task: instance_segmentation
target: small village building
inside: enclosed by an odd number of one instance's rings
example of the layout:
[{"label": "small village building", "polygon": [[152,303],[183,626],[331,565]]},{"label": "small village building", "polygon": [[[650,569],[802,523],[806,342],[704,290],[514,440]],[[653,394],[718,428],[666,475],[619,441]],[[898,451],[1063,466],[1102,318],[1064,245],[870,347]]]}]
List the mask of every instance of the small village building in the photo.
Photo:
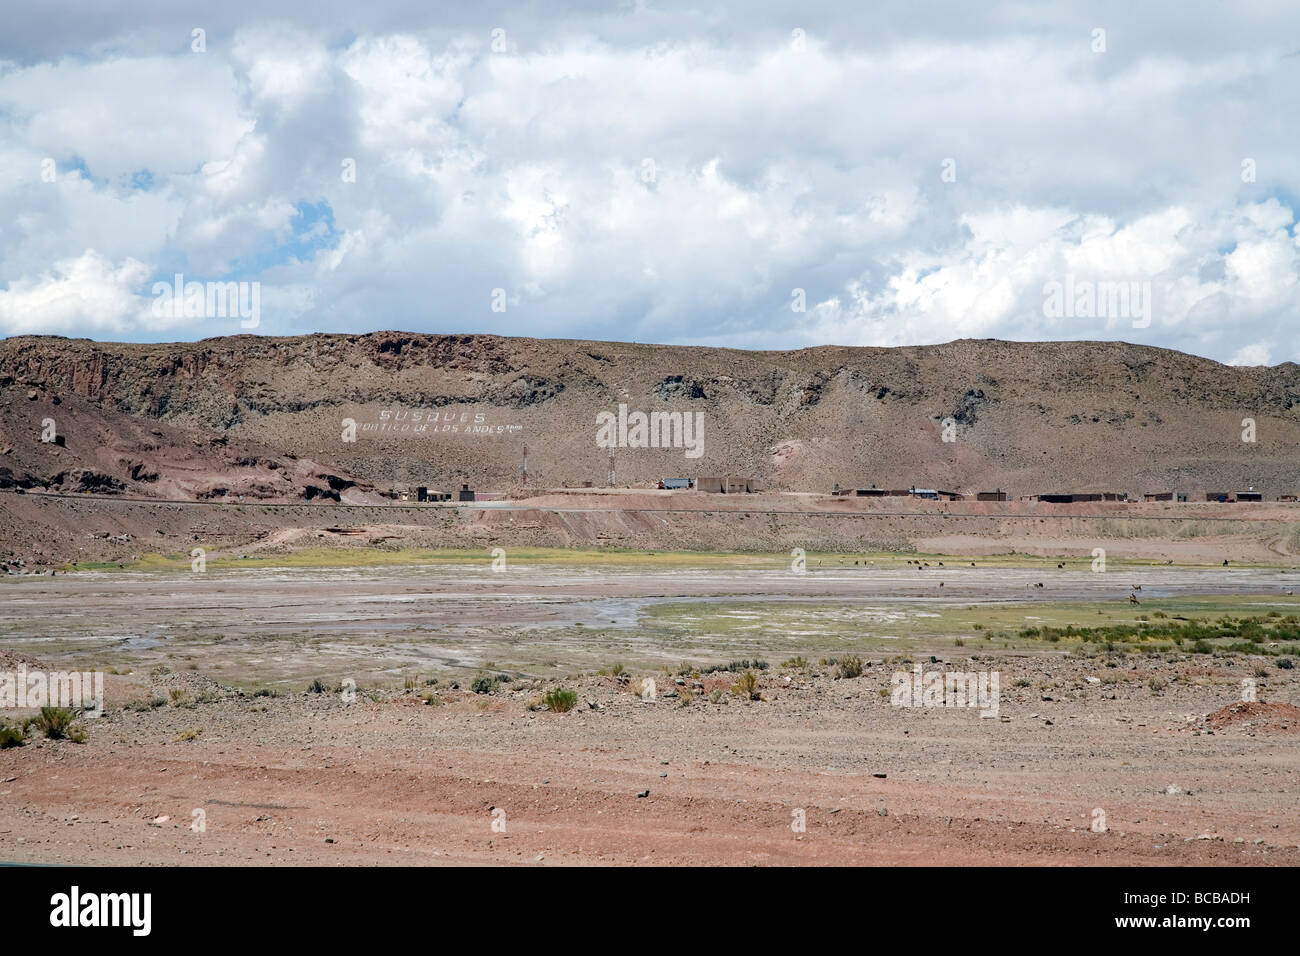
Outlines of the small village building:
[{"label": "small village building", "polygon": [[476,495],[474,491],[469,488],[468,484],[463,484],[461,489],[457,494],[457,500],[463,502],[472,502],[476,500]]},{"label": "small village building", "polygon": [[1007,501],[1007,493],[1000,490],[993,491],[982,491],[977,493],[976,498],[977,501],[988,501],[1003,502]]},{"label": "small village building", "polygon": [[695,479],[696,483],[696,490],[708,493],[739,494],[757,490],[757,482],[742,476],[734,475],[726,475],[724,476],[701,476]]}]

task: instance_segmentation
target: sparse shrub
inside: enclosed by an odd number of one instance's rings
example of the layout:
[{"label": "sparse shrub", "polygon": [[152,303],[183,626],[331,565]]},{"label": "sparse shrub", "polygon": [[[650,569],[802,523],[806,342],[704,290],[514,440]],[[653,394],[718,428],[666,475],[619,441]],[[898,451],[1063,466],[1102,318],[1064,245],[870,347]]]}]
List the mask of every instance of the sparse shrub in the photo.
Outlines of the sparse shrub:
[{"label": "sparse shrub", "polygon": [[678,706],[683,707],[688,707],[693,703],[694,695],[688,688],[683,687],[678,689]]},{"label": "sparse shrub", "polygon": [[193,707],[193,702],[187,692],[184,688],[172,688],[169,692],[170,703],[174,707]]},{"label": "sparse shrub", "polygon": [[1256,666],[1253,670],[1253,675],[1257,678],[1268,678],[1269,672],[1267,668],[1263,666]]},{"label": "sparse shrub", "polygon": [[797,656],[789,659],[782,663],[781,667],[793,669],[806,669],[808,666],[808,662],[803,656]]},{"label": "sparse shrub", "polygon": [[195,740],[202,732],[202,728],[190,728],[181,731],[174,738],[176,742],[186,742]]},{"label": "sparse shrub", "polygon": [[573,709],[577,702],[577,695],[574,690],[567,688],[556,688],[546,692],[543,699],[548,709],[557,713],[565,713]]},{"label": "sparse shrub", "polygon": [[1157,677],[1152,677],[1147,682],[1149,689],[1154,693],[1160,693],[1167,688],[1167,682]]},{"label": "sparse shrub", "polygon": [[721,700],[723,695],[722,690],[719,688],[714,690],[710,693],[709,698],[710,702],[716,704]]},{"label": "sparse shrub", "polygon": [[616,663],[608,667],[601,669],[597,673],[602,676],[608,676],[617,677],[626,675],[629,673],[622,663]]},{"label": "sparse shrub", "polygon": [[767,661],[759,659],[752,660],[735,660],[723,665],[711,665],[700,670],[700,674],[709,674],[717,672],[742,672],[746,670],[755,670],[762,671],[768,669],[769,665]]},{"label": "sparse shrub", "polygon": [[737,681],[731,688],[732,693],[749,700],[758,700],[762,698],[758,688],[758,677],[751,669],[743,671]]},{"label": "sparse shrub", "polygon": [[1276,663],[1277,668],[1287,670],[1292,669],[1294,665],[1291,659],[1283,657],[1278,659]]},{"label": "sparse shrub", "polygon": [[40,709],[40,713],[32,721],[32,725],[48,739],[63,739],[69,736],[69,731],[75,718],[73,712],[65,708],[46,706]]},{"label": "sparse shrub", "polygon": [[1026,677],[1019,677],[1013,681],[1013,686],[1018,687],[1027,687],[1031,685],[1031,680]]},{"label": "sparse shrub", "polygon": [[954,644],[959,647],[965,646],[964,640],[960,638],[956,638]]},{"label": "sparse shrub", "polygon": [[24,729],[19,726],[12,725],[4,721],[0,721],[0,749],[7,749],[13,747],[22,746],[25,742],[26,735]]},{"label": "sparse shrub", "polygon": [[124,706],[126,710],[137,712],[142,712],[158,708],[166,705],[166,699],[156,695],[148,698],[141,698],[130,701]]},{"label": "sparse shrub", "polygon": [[863,672],[863,664],[862,660],[859,656],[853,655],[854,656],[842,657],[837,662],[837,677],[843,679],[853,679],[861,676]]},{"label": "sparse shrub", "polygon": [[328,689],[324,682],[319,678],[315,678],[308,687],[308,692],[315,694],[325,693]]},{"label": "sparse shrub", "polygon": [[278,696],[274,690],[269,688],[260,688],[254,692],[252,696],[255,698],[272,697]]},{"label": "sparse shrub", "polygon": [[474,694],[491,694],[495,688],[496,680],[492,675],[486,674],[478,674],[471,683],[471,689]]}]

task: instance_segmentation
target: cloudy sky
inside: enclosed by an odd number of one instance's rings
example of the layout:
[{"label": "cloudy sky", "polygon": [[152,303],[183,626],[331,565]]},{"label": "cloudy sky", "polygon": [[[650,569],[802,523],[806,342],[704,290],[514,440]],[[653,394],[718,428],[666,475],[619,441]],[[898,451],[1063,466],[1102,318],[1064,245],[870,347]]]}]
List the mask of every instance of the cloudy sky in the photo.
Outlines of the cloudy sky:
[{"label": "cloudy sky", "polygon": [[[1295,223],[1300,197],[1300,4],[1280,2],[1122,2],[698,3],[657,0],[561,3],[404,0],[233,0],[201,5],[161,1],[44,0],[6,17],[0,47],[0,335],[43,333],[132,342],[383,329],[516,334],[770,348],[937,343],[963,337],[1124,340],[1166,346],[1241,365],[1300,360],[1300,260]],[[178,272],[186,283],[258,283],[258,327],[233,316],[158,307]],[[1109,307],[1087,307],[1093,289]]]}]

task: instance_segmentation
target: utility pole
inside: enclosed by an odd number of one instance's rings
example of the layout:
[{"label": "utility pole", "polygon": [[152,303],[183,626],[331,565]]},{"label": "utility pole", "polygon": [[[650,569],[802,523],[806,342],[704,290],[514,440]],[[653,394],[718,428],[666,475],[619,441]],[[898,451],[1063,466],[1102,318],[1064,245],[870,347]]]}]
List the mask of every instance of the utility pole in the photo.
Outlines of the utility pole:
[{"label": "utility pole", "polygon": [[608,484],[610,488],[615,487],[616,483],[616,479],[614,455],[613,447],[611,446],[609,451],[608,466]]},{"label": "utility pole", "polygon": [[527,486],[528,478],[528,448],[525,442],[523,446],[523,457],[521,469],[523,486]]}]

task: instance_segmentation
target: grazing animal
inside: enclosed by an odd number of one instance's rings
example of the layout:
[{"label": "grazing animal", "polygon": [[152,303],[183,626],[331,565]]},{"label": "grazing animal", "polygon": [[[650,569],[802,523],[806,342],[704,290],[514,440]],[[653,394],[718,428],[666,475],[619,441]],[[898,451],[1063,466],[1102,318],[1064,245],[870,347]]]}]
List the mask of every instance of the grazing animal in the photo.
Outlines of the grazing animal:
[{"label": "grazing animal", "polygon": [[1143,589],[1141,585],[1133,585],[1132,584],[1131,589],[1135,591],[1139,591]]},{"label": "grazing animal", "polygon": [[939,587],[943,587],[944,586],[944,582],[941,581],[939,584]]},{"label": "grazing animal", "polygon": [[1135,594],[1129,594],[1129,602],[1133,604],[1141,604]]},{"label": "grazing animal", "polygon": [[972,567],[976,567],[975,562],[971,562],[970,565]]},{"label": "grazing animal", "polygon": [[1035,587],[1040,588],[1044,587],[1044,585],[1040,582],[1039,582],[1035,584]]},{"label": "grazing animal", "polygon": [[1222,566],[1227,566],[1230,562],[1226,559],[1224,559],[1222,563]]},{"label": "grazing animal", "polygon": [[1057,567],[1058,569],[1062,569],[1064,568],[1064,564],[1062,563],[1058,563]]}]

